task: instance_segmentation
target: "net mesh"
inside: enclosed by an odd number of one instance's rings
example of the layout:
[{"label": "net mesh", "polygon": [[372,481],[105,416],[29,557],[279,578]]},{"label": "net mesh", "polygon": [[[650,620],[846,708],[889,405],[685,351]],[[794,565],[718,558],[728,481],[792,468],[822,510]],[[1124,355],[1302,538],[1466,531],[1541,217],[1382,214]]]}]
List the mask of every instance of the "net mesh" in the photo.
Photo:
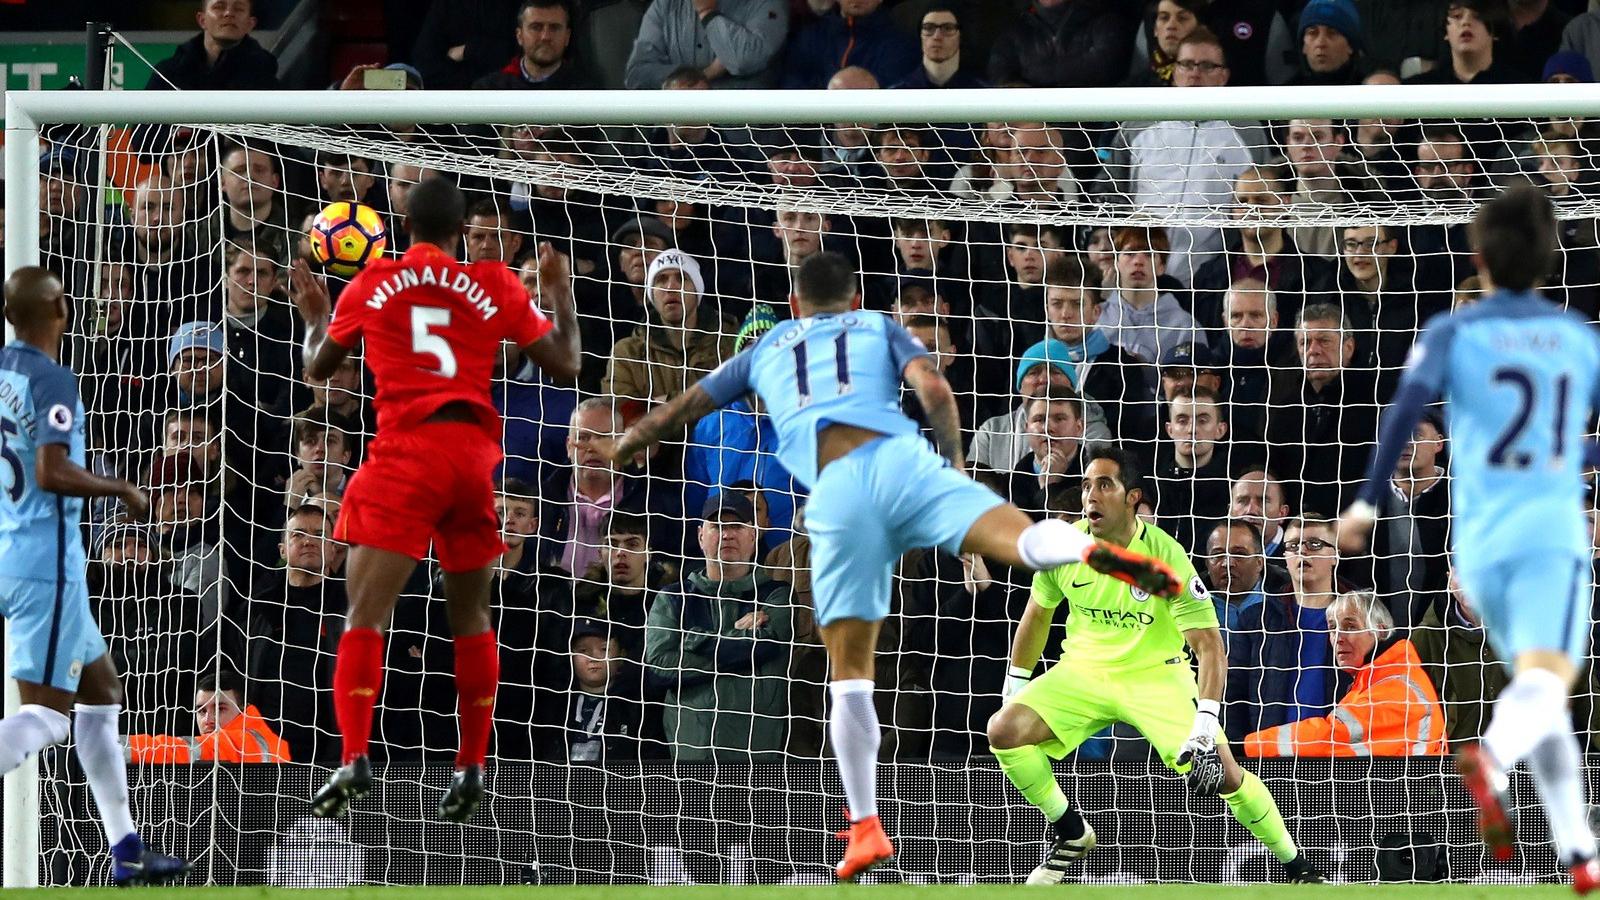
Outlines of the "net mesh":
[{"label": "net mesh", "polygon": [[[812,614],[803,493],[775,461],[772,429],[748,405],[714,414],[622,473],[607,469],[593,442],[694,383],[770,319],[786,318],[794,265],[823,248],[857,260],[865,306],[892,313],[932,350],[956,390],[975,474],[1034,515],[1077,516],[1082,451],[1105,444],[1132,449],[1149,468],[1148,514],[1185,544],[1220,610],[1230,654],[1229,736],[1329,711],[1348,687],[1315,623],[1295,619],[1290,599],[1314,609],[1341,590],[1372,588],[1417,645],[1443,704],[1431,717],[1430,748],[1479,735],[1502,675],[1448,581],[1448,436],[1421,431],[1383,510],[1373,556],[1337,560],[1310,525],[1284,536],[1293,514],[1335,514],[1351,497],[1407,351],[1425,318],[1480,294],[1463,229],[1477,203],[1510,183],[1532,180],[1556,199],[1563,251],[1546,293],[1594,319],[1600,282],[1590,125],[1577,119],[1421,123],[1377,118],[1349,122],[715,126],[150,126],[47,129],[41,252],[78,302],[68,356],[84,388],[93,467],[151,488],[154,522],[133,524],[102,503],[88,514],[93,598],[120,672],[141,800],[158,834],[207,854],[212,880],[408,883],[567,877],[583,880],[825,880],[820,839],[843,795],[824,767],[826,663]],[[386,791],[348,827],[306,820],[299,804],[339,752],[328,690],[346,603],[342,547],[330,538],[343,487],[375,433],[371,383],[358,358],[322,384],[303,377],[285,266],[307,255],[308,220],[331,201],[361,200],[385,216],[390,252],[403,252],[405,189],[434,173],[460,183],[474,200],[462,248],[468,259],[502,259],[535,287],[534,248],[546,241],[571,257],[584,355],[576,388],[509,359],[493,384],[506,424],[502,518],[510,547],[493,587],[503,671],[491,753],[500,770],[488,816],[445,839],[428,819],[457,742],[450,636],[434,566],[419,566],[389,625],[385,681],[373,739]],[[885,727],[883,788],[920,849],[890,877],[938,880],[1014,878],[1033,864],[1037,813],[997,782],[985,740],[1030,579],[1001,565],[919,550],[900,561],[880,650],[877,700]],[[1092,823],[1121,821],[1127,844],[1082,878],[1260,878],[1264,868],[1203,861],[1201,829],[1221,812],[1178,797],[1136,731],[1120,725],[1086,742],[1064,766]],[[1392,773],[1300,762],[1274,771],[1273,792],[1308,818],[1392,816],[1414,802],[1442,818],[1426,838],[1395,824],[1402,845],[1435,844],[1476,861],[1465,796],[1441,793],[1438,767]],[[200,758],[209,679],[240,672],[243,707],[295,760],[276,767],[176,772],[159,764]],[[699,527],[702,505],[717,491],[745,491],[759,506],[756,580],[738,604],[710,599]],[[46,793],[51,878],[78,881],[92,872],[58,860],[94,847],[81,789]],[[1297,825],[1303,847],[1350,878],[1369,878],[1384,833]],[[1554,874],[1550,857],[1536,853],[1481,877],[1524,880]],[[756,628],[755,660],[729,664],[715,648]],[[651,266],[667,250],[683,251],[677,283]],[[1593,691],[1581,687],[1576,712],[1586,742]],[[973,850],[1021,840],[1025,860]],[[279,744],[244,734],[242,753],[275,752]],[[79,777],[57,758],[46,769],[71,786]]]}]

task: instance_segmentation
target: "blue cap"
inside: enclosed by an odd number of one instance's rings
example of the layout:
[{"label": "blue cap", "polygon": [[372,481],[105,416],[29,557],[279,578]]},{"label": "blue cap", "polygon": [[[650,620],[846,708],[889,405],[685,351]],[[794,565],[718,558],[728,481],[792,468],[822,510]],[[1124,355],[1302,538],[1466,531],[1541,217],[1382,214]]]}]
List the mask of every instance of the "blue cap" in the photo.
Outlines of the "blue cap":
[{"label": "blue cap", "polygon": [[1305,32],[1313,26],[1320,25],[1331,27],[1346,38],[1353,50],[1360,50],[1363,45],[1362,25],[1359,12],[1352,0],[1311,0],[1301,12],[1299,20],[1299,35],[1303,38]]},{"label": "blue cap", "polygon": [[1220,370],[1224,367],[1218,357],[1207,345],[1185,342],[1167,348],[1160,356],[1159,368],[1178,367],[1190,367],[1202,370]]},{"label": "blue cap", "polygon": [[1020,392],[1024,377],[1029,370],[1042,363],[1051,365],[1067,376],[1076,389],[1077,375],[1068,345],[1054,338],[1048,338],[1034,345],[1024,352],[1018,363],[1015,376],[1015,389]]},{"label": "blue cap", "polygon": [[708,521],[720,521],[726,516],[730,516],[736,521],[751,525],[755,523],[756,513],[753,503],[744,496],[734,491],[724,489],[708,498],[702,507],[701,518]]},{"label": "blue cap", "polygon": [[181,325],[169,341],[168,360],[169,367],[183,351],[195,348],[206,349],[222,356],[225,352],[223,330],[219,324],[203,321],[191,321]]},{"label": "blue cap", "polygon": [[1594,78],[1592,65],[1585,54],[1577,51],[1561,51],[1552,55],[1544,65],[1541,81],[1549,82],[1552,77],[1559,74],[1572,76],[1582,83],[1594,83]]},{"label": "blue cap", "polygon": [[86,161],[78,149],[67,145],[55,144],[40,154],[40,167],[43,172],[48,172],[60,169],[65,169],[75,172],[81,171]]},{"label": "blue cap", "polygon": [[[409,64],[400,62],[383,65],[384,70],[405,72],[408,82],[408,89],[425,89],[422,75],[417,68]],[[415,84],[413,88],[410,83]]]}]

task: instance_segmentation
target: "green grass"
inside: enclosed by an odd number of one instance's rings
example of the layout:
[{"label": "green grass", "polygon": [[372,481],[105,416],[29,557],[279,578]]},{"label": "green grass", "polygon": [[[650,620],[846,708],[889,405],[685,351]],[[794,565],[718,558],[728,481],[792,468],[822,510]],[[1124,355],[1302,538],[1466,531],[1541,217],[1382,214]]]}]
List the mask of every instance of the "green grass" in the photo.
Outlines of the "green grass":
[{"label": "green grass", "polygon": [[[839,900],[841,895],[870,894],[869,900],[975,900],[989,895],[997,886],[987,885],[880,885],[849,887],[747,886],[704,886],[664,888],[654,886],[440,887],[367,887],[343,889],[334,894],[341,900],[530,900],[662,900],[664,889],[671,900]],[[1253,885],[1066,885],[1056,888],[1014,887],[1030,897],[1039,891],[1058,891],[1074,900],[1269,900],[1328,897],[1338,900],[1436,900],[1483,900],[1571,897],[1571,889],[1563,885],[1520,886],[1451,884],[1435,885],[1349,885],[1327,886]],[[130,896],[137,900],[305,900],[313,900],[320,892],[256,887],[226,888],[190,888],[142,889]],[[131,895],[105,888],[85,889],[59,888],[50,891],[80,899],[101,894],[126,898]]]}]

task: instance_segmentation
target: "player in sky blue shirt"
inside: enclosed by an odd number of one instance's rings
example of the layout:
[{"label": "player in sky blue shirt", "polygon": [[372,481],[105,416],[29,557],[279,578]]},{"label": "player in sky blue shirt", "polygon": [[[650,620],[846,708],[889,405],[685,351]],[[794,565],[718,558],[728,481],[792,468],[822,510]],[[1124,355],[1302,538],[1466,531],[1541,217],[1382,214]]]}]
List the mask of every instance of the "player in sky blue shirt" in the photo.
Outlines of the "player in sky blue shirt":
[{"label": "player in sky blue shirt", "polygon": [[[904,553],[919,546],[984,555],[1016,567],[1038,570],[1076,561],[1160,595],[1173,595],[1180,587],[1170,570],[1157,560],[1097,541],[1059,519],[1033,524],[1026,515],[964,474],[959,417],[951,389],[923,347],[887,315],[859,309],[859,271],[842,255],[825,251],[808,258],[797,271],[793,320],[780,324],[682,395],[639,420],[613,448],[612,459],[625,460],[687,424],[754,391],[779,435],[778,459],[811,493],[803,516],[811,539],[814,610],[832,670],[830,730],[850,808],[850,844],[835,874],[848,881],[894,854],[876,814],[875,766],[880,737],[872,696],[875,648],[879,626],[888,613],[893,566]],[[936,453],[900,408],[901,383],[913,388],[926,413],[940,451]]]},{"label": "player in sky blue shirt", "polygon": [[1377,502],[1426,405],[1443,396],[1451,448],[1452,535],[1455,572],[1500,659],[1515,670],[1481,742],[1458,753],[1458,769],[1479,807],[1482,836],[1498,858],[1510,859],[1515,833],[1504,798],[1507,770],[1526,758],[1537,783],[1560,855],[1581,894],[1600,886],[1595,839],[1587,822],[1581,758],[1568,713],[1569,694],[1587,649],[1590,625],[1590,539],[1583,508],[1588,426],[1600,395],[1600,337],[1581,317],[1556,307],[1535,290],[1554,262],[1556,225],[1551,201],[1533,187],[1519,187],[1483,205],[1471,225],[1471,240],[1489,294],[1476,305],[1431,319],[1413,350],[1357,500],[1340,520],[1339,543],[1347,553],[1359,550],[1373,524]]},{"label": "player in sky blue shirt", "polygon": [[21,702],[17,712],[0,720],[0,776],[20,765],[27,757],[51,745],[65,742],[76,724],[76,750],[99,809],[113,857],[113,879],[118,885],[161,883],[181,878],[190,868],[181,859],[147,850],[135,828],[129,807],[125,755],[117,733],[122,689],[89,606],[81,525],[84,497],[117,497],[138,517],[149,510],[146,495],[129,482],[97,476],[84,469],[84,413],[73,373],[58,363],[59,348],[70,316],[60,280],[44,268],[23,267],[13,273],[4,286],[5,314],[17,337],[0,351],[0,616],[5,617],[12,660],[9,675],[16,680]]}]

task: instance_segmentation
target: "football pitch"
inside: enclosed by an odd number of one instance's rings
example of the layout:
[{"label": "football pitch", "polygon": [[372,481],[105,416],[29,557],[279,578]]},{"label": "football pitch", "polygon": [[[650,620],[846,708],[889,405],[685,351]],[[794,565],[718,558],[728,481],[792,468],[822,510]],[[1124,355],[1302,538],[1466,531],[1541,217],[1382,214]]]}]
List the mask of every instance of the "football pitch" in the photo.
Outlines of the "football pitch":
[{"label": "football pitch", "polygon": [[[1230,885],[1088,885],[1069,883],[1053,887],[992,885],[726,886],[614,886],[364,887],[340,889],[336,895],[343,900],[511,900],[532,897],[542,900],[660,900],[664,893],[674,900],[837,900],[842,896],[871,896],[871,900],[973,900],[997,890],[1016,890],[1028,898],[1056,892],[1080,900],[1269,900],[1332,897],[1341,900],[1436,900],[1473,900],[1477,898],[1555,898],[1572,896],[1571,886],[1555,884],[1533,886],[1468,884]],[[142,900],[302,900],[317,894],[303,889],[166,887],[141,889],[134,896]],[[57,888],[46,891],[79,899],[94,894],[108,898],[130,896],[113,888]]]}]

